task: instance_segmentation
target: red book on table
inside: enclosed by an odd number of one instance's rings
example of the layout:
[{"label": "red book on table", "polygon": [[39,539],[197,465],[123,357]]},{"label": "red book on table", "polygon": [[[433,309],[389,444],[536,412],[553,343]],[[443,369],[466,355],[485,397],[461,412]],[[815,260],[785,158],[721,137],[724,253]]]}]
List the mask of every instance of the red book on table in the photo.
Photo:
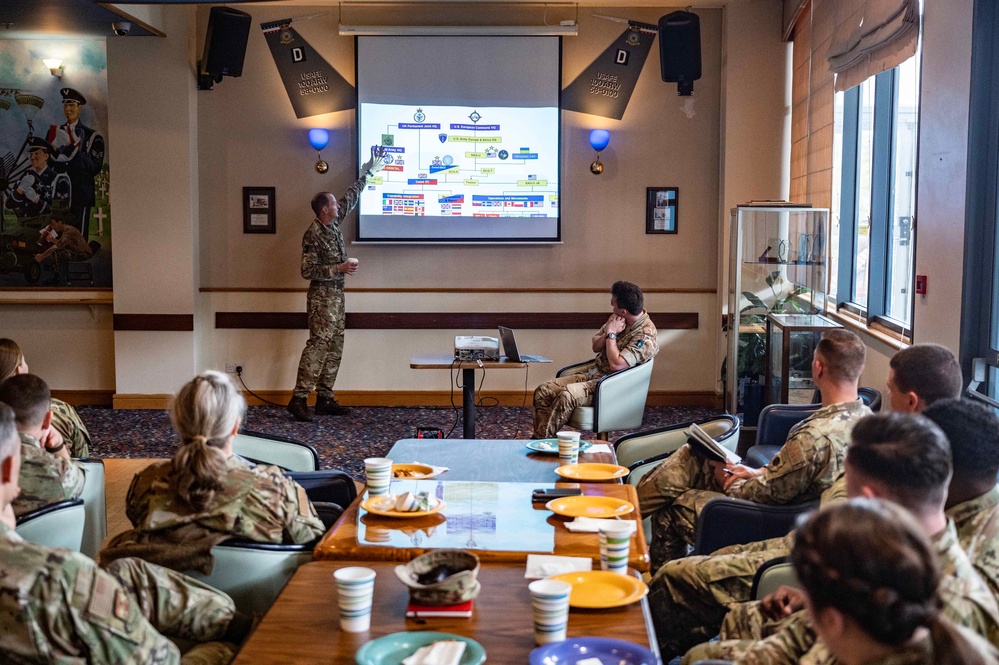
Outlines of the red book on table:
[{"label": "red book on table", "polygon": [[469,600],[463,603],[453,605],[439,606],[422,605],[411,601],[407,604],[406,617],[415,618],[446,617],[462,617],[467,618],[472,616],[473,610],[473,600]]}]

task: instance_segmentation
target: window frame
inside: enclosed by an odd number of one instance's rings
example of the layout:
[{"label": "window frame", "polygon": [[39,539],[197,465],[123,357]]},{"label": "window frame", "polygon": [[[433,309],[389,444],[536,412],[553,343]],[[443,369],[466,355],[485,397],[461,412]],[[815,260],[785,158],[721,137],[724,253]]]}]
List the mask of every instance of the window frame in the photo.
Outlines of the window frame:
[{"label": "window frame", "polygon": [[[874,76],[875,96],[871,175],[871,220],[869,234],[867,306],[853,301],[856,277],[859,183],[861,84],[844,91],[843,112],[843,138],[839,217],[840,221],[837,290],[837,310],[845,310],[864,319],[869,327],[876,324],[911,339],[915,298],[910,298],[909,324],[888,315],[890,272],[891,215],[894,207],[896,143],[895,130],[899,91],[899,67]],[[910,238],[910,251],[914,258],[916,249],[916,218],[913,210]],[[911,274],[907,289],[914,287],[914,274]],[[917,146],[919,128],[917,119]]]}]

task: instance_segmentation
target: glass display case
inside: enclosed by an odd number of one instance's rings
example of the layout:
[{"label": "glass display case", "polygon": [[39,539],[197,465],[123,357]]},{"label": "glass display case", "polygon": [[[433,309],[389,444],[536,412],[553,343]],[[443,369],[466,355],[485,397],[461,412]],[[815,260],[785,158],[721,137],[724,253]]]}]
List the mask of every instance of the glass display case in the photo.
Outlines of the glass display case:
[{"label": "glass display case", "polygon": [[816,386],[812,378],[812,360],[814,351],[824,331],[844,327],[820,315],[790,314],[767,314],[766,378],[765,385],[766,404],[807,404],[812,402]]},{"label": "glass display case", "polygon": [[726,411],[733,414],[742,413],[744,426],[755,426],[759,413],[766,401],[766,378],[767,316],[771,314],[816,314],[825,311],[828,284],[829,210],[804,205],[766,202],[741,205],[732,210],[726,321],[727,351],[723,373]]}]

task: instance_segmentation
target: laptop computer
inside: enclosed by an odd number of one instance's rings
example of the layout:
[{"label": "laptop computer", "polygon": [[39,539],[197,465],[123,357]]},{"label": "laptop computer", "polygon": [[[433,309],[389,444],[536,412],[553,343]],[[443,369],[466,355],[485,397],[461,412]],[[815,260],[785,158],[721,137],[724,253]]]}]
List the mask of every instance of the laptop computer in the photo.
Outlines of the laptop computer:
[{"label": "laptop computer", "polygon": [[520,354],[513,330],[499,325],[498,329],[504,353],[507,359],[514,362],[521,362],[525,363],[538,362],[551,362],[549,359],[539,356]]}]

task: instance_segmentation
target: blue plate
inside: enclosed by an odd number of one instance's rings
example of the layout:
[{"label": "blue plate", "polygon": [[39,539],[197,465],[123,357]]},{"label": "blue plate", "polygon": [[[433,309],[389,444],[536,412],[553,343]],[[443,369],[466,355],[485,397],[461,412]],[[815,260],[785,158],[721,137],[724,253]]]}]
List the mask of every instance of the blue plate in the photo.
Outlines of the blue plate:
[{"label": "blue plate", "polygon": [[357,665],[397,665],[421,647],[443,640],[456,640],[465,642],[467,645],[460,661],[460,665],[480,665],[486,661],[486,652],[479,643],[469,638],[453,634],[438,632],[400,632],[375,639],[363,645],[354,655]]},{"label": "blue plate", "polygon": [[584,638],[570,638],[565,641],[543,645],[533,650],[530,655],[530,665],[574,665],[577,661],[589,658],[596,658],[604,665],[656,665],[659,661],[649,649],[630,642],[608,638],[582,637]]},{"label": "blue plate", "polygon": [[[558,438],[548,438],[544,439],[533,440],[527,443],[526,447],[533,451],[543,453],[558,455]],[[584,452],[594,445],[588,441],[580,441],[579,452]]]}]

